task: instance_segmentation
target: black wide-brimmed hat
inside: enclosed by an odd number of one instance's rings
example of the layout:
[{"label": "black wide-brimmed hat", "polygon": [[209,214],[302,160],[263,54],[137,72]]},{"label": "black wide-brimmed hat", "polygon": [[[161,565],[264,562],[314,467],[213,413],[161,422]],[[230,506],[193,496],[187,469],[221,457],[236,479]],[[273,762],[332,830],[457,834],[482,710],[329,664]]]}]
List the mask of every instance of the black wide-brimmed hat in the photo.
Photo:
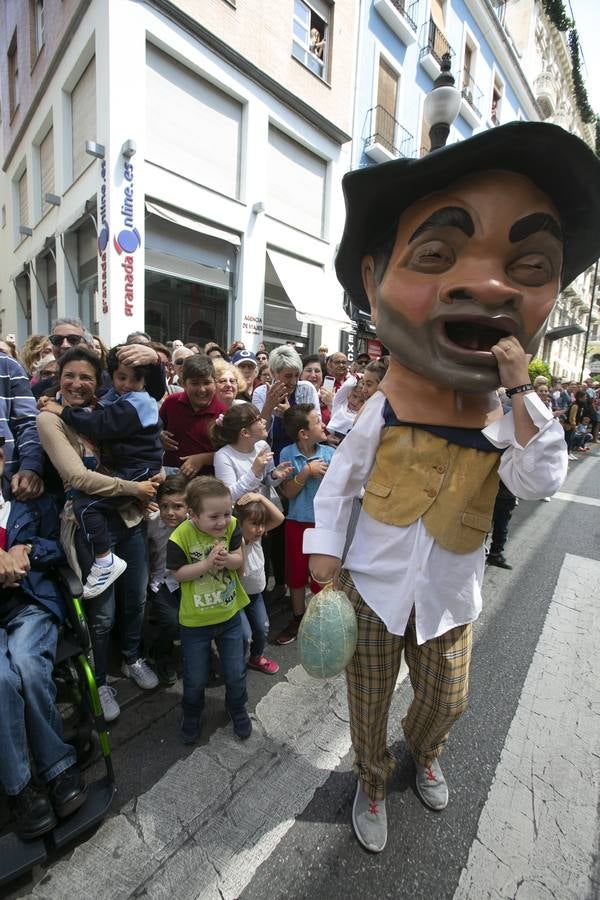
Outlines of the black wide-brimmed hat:
[{"label": "black wide-brimmed hat", "polygon": [[346,223],[336,259],[336,269],[339,280],[357,306],[368,311],[369,303],[362,283],[361,260],[394,225],[403,211],[420,198],[445,188],[457,180],[474,173],[490,170],[502,170],[524,175],[550,198],[559,214],[563,231],[564,255],[561,288],[565,287],[600,256],[600,160],[583,141],[558,126],[539,122],[515,122],[487,130],[470,138],[434,151],[420,159],[400,159],[348,172],[342,180],[346,206]]}]

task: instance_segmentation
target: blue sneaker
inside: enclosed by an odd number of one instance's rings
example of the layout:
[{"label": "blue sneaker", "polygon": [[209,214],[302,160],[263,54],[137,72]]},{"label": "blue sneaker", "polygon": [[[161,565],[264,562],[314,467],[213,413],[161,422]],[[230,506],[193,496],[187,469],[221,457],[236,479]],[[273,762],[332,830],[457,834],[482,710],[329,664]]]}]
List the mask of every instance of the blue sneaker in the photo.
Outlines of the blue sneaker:
[{"label": "blue sneaker", "polygon": [[239,739],[244,740],[249,738],[252,732],[252,722],[245,708],[243,708],[235,712],[235,714],[229,713],[232,720],[234,732]]},{"label": "blue sneaker", "polygon": [[200,719],[196,717],[188,717],[184,716],[181,726],[181,737],[184,744],[189,745],[197,743],[200,737],[201,730],[200,723]]}]

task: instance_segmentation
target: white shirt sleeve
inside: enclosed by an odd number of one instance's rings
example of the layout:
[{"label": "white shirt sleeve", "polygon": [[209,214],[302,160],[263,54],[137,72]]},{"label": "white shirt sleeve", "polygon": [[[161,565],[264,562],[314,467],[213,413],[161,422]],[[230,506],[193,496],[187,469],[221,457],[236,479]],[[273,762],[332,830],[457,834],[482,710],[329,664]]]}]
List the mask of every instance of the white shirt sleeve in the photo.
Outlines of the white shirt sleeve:
[{"label": "white shirt sleeve", "polygon": [[535,393],[527,393],[524,398],[525,405],[538,431],[523,448],[517,441],[514,430],[514,420],[512,411],[483,429],[483,434],[497,447],[504,450],[499,463],[499,476],[511,492],[522,499],[535,500],[551,495],[561,488],[566,476],[568,464],[567,451],[563,428]]},{"label": "white shirt sleeve", "polygon": [[251,491],[257,491],[262,483],[262,479],[258,478],[251,470],[251,461],[246,472],[241,472],[236,468],[234,459],[230,456],[227,445],[217,451],[214,456],[214,462],[215,476],[225,484],[229,489],[234,503],[244,494]]},{"label": "white shirt sleeve", "polygon": [[267,386],[261,383],[254,391],[252,395],[252,401],[253,405],[257,408],[261,413],[266,399]]},{"label": "white shirt sleeve", "polygon": [[364,406],[352,429],[334,454],[326,474],[314,499],[315,528],[306,530],[304,537],[304,553],[317,553],[342,558],[354,498],[359,497],[373,467],[383,425],[382,413],[385,400],[383,393],[377,392]]}]

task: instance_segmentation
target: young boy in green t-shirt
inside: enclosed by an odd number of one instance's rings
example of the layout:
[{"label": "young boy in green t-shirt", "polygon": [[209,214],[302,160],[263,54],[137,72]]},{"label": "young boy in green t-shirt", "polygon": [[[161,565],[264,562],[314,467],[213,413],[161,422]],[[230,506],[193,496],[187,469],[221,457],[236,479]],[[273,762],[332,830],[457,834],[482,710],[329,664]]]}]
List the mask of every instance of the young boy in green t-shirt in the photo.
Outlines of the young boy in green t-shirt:
[{"label": "young boy in green t-shirt", "polygon": [[228,488],[215,477],[199,476],[190,481],[185,492],[189,518],[175,529],[169,538],[167,550],[167,567],[181,586],[179,618],[184,667],[183,678],[183,719],[181,729],[183,743],[190,744],[197,742],[200,736],[200,720],[204,705],[204,691],[209,681],[211,644],[215,639],[219,652],[223,677],[226,687],[226,708],[232,720],[235,734],[242,739],[249,738],[253,726],[247,712],[246,671],[242,623],[239,611],[250,602],[240,582],[237,571],[243,564],[242,534],[232,513],[232,500]]}]

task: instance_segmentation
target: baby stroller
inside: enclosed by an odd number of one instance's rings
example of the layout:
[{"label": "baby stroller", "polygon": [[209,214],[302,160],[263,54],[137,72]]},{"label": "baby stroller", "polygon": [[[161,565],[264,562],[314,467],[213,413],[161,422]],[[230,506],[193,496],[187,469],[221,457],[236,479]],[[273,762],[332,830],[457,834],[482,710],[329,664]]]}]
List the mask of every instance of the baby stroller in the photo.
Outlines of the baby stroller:
[{"label": "baby stroller", "polygon": [[80,599],[83,585],[70,569],[62,567],[56,572],[66,596],[67,616],[62,628],[57,648],[54,675],[57,686],[57,701],[61,710],[68,708],[70,713],[64,724],[64,736],[76,749],[78,767],[83,768],[95,759],[99,750],[105,764],[105,774],[98,780],[88,784],[85,802],[75,813],[59,822],[53,830],[42,837],[25,841],[12,831],[0,837],[0,885],[18,877],[47,860],[49,853],[72,842],[80,835],[97,825],[107,814],[116,790],[109,741],[94,675],[90,636]]}]

